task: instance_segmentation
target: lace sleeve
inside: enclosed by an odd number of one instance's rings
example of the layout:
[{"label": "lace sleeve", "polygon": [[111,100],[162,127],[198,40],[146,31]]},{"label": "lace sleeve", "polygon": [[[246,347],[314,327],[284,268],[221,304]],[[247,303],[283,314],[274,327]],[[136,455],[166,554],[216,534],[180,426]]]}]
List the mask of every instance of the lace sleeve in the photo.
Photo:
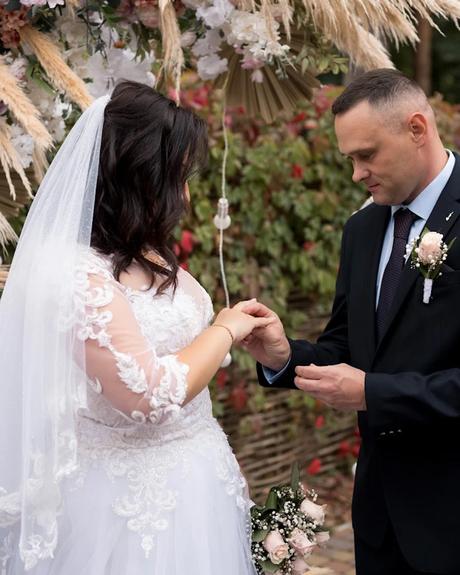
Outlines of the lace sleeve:
[{"label": "lace sleeve", "polygon": [[114,407],[139,423],[150,422],[160,424],[170,421],[177,415],[186,397],[188,365],[182,363],[173,355],[158,357],[152,347],[143,335],[129,303],[120,287],[113,279],[98,273],[88,273],[84,292],[84,320],[80,323],[77,336],[85,342],[86,354],[86,371],[88,376],[96,385],[96,389],[105,395]]}]

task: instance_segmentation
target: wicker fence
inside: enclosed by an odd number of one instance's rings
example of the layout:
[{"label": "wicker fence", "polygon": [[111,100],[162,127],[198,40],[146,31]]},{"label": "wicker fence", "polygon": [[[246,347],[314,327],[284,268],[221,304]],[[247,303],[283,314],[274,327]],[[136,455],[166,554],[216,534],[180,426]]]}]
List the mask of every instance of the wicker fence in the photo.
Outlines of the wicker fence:
[{"label": "wicker fence", "polygon": [[[298,462],[303,470],[312,459],[318,458],[322,461],[319,475],[337,471],[343,464],[343,458],[340,454],[340,445],[354,437],[356,426],[356,413],[330,412],[327,417],[329,424],[320,431],[315,429],[311,408],[305,404],[292,407],[292,394],[303,393],[295,390],[278,390],[274,389],[265,391],[265,403],[262,410],[252,414],[248,408],[237,413],[231,408],[225,410],[224,415],[219,418],[250,486],[252,498],[257,502],[261,501],[271,486],[289,479],[293,462]],[[314,341],[324,327],[328,316],[318,315],[310,318],[308,322],[299,332],[300,336]],[[305,297],[296,296],[291,299],[290,305],[294,308],[304,308],[308,305]],[[223,389],[217,395],[218,400],[225,404],[228,400],[228,392]]]}]

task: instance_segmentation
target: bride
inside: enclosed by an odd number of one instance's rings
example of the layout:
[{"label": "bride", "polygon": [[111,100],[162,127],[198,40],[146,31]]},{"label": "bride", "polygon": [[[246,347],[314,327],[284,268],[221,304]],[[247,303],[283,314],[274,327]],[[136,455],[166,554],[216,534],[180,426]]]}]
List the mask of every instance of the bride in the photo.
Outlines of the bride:
[{"label": "bride", "polygon": [[234,343],[242,341],[253,329],[266,327],[271,320],[251,317],[243,312],[245,302],[221,311],[214,320],[211,300],[201,285],[178,265],[171,247],[172,233],[189,202],[187,180],[205,161],[207,150],[206,125],[198,117],[142,84],[122,81],[110,96],[97,99],[75,125],[50,167],[33,203],[18,246],[0,306],[0,563],[1,575],[212,575],[254,575],[250,552],[247,487],[225,436],[212,414],[208,385]]}]

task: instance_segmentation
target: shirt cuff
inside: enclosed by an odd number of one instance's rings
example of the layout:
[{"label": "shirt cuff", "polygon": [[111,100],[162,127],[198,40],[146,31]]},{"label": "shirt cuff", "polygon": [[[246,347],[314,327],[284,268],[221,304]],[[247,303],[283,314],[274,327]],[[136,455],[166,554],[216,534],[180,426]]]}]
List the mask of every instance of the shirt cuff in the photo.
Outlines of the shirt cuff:
[{"label": "shirt cuff", "polygon": [[270,385],[276,382],[282,375],[286,370],[291,360],[291,356],[290,355],[289,359],[285,365],[281,370],[277,371],[275,371],[265,366],[262,366],[262,370],[265,377],[267,381]]}]

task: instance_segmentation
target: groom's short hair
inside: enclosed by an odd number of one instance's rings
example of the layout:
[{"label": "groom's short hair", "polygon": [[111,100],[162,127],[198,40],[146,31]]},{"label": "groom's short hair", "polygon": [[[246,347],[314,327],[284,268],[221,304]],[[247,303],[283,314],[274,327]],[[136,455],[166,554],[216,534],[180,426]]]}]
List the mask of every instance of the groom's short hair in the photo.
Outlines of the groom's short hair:
[{"label": "groom's short hair", "polygon": [[334,116],[345,113],[361,102],[366,101],[375,108],[390,106],[403,99],[414,99],[426,101],[426,97],[421,87],[413,80],[409,78],[399,71],[391,68],[381,68],[364,73],[352,81],[336,99],[332,106],[332,112]]}]

